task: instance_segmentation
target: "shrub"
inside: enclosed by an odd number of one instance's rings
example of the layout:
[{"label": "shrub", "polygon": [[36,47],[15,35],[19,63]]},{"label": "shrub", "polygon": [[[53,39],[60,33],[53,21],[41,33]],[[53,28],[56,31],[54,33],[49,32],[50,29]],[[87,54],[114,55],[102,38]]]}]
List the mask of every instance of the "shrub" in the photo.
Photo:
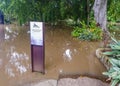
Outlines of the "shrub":
[{"label": "shrub", "polygon": [[86,22],[81,22],[79,23],[83,26],[81,27],[77,27],[79,26],[74,27],[74,29],[71,34],[72,34],[73,37],[77,37],[82,40],[87,40],[91,41],[96,40],[101,40],[102,38],[102,30],[98,27],[96,26],[95,22],[90,22],[92,23],[88,26],[84,23]]}]

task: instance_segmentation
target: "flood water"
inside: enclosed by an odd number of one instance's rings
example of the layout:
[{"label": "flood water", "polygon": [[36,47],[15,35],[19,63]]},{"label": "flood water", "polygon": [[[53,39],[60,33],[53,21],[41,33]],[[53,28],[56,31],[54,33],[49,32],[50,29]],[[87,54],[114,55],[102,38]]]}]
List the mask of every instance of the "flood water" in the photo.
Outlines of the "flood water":
[{"label": "flood water", "polygon": [[35,72],[31,72],[31,65],[30,36],[29,27],[27,26],[28,27],[21,26],[21,27],[13,25],[7,25],[3,26],[0,26],[0,86],[22,86],[26,84],[31,83],[42,80],[47,79],[58,79],[59,75],[62,74],[88,74],[98,76],[103,76],[101,72],[106,71],[104,67],[95,56],[95,50],[102,45],[101,44],[100,42],[93,42],[81,41],[75,38],[71,37],[71,29],[66,27],[54,27],[46,26],[45,31],[45,75],[40,74],[42,73]]}]

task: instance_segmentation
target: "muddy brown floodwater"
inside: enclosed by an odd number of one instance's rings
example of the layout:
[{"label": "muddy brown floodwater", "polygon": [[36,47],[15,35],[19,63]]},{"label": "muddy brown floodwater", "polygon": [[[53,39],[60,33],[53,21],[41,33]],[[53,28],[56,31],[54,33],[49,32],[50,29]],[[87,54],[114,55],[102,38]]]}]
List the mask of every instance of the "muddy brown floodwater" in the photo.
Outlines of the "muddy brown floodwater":
[{"label": "muddy brown floodwater", "polygon": [[31,72],[31,63],[30,44],[30,36],[29,27],[24,26],[26,27],[21,26],[21,27],[13,25],[7,25],[3,26],[0,26],[0,86],[22,86],[25,84],[30,83],[34,83],[34,82],[46,79],[58,79],[59,75],[62,74],[88,74],[96,76],[103,76],[102,73],[105,69],[104,67],[95,56],[95,51],[99,46],[100,48],[100,43],[98,42],[91,42],[81,41],[72,37],[71,36],[71,29],[69,28],[55,27],[53,28],[49,26],[46,26],[45,33],[45,75],[40,74],[42,73],[35,72]]}]

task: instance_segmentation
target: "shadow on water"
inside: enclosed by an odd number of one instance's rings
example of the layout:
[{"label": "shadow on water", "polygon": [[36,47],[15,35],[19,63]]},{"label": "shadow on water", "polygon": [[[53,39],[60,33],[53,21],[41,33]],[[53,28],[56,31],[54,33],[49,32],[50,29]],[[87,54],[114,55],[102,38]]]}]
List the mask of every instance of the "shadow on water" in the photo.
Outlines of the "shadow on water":
[{"label": "shadow on water", "polygon": [[88,74],[96,76],[102,76],[102,72],[106,70],[105,69],[104,67],[95,56],[95,51],[99,46],[100,48],[100,43],[98,42],[93,42],[81,41],[77,39],[71,37],[71,29],[69,28],[63,28],[57,27],[54,29],[53,30],[50,26],[46,26],[45,33],[45,63],[46,73],[47,74],[43,75],[40,73],[34,72],[33,74],[31,71],[31,63],[30,44],[30,36],[29,27],[22,27],[11,25],[0,26],[0,71],[1,69],[0,76],[0,82],[1,86],[21,86],[26,83],[30,83],[45,79],[50,79],[48,78],[56,79],[58,78],[60,74]]}]

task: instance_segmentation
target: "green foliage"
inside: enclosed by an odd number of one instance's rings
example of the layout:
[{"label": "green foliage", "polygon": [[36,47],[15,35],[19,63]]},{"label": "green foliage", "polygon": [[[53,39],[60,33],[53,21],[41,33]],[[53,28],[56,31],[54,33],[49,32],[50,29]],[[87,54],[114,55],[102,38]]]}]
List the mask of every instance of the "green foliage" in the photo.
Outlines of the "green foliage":
[{"label": "green foliage", "polygon": [[110,21],[114,22],[120,20],[120,14],[119,16],[120,12],[120,3],[119,5],[120,1],[120,0],[108,0],[108,9],[107,14],[108,16],[107,17],[108,21]]},{"label": "green foliage", "polygon": [[79,21],[75,21],[72,19],[66,19],[65,21],[66,25],[74,27],[72,26],[79,26],[81,24],[76,23]]},{"label": "green foliage", "polygon": [[120,58],[120,41],[116,41],[113,37],[112,40],[115,42],[110,44],[109,45],[112,50],[113,51],[104,52],[103,54],[110,56],[108,57]]},{"label": "green foliage", "polygon": [[[88,15],[86,8],[87,10],[87,6],[88,6],[86,1],[82,0],[0,0],[0,9],[4,12],[5,16],[5,19],[11,21],[12,19],[16,19],[21,24],[23,24],[32,20],[38,21],[42,21],[50,23],[55,23],[60,20],[64,20],[70,18],[71,20],[71,18],[75,21],[79,20],[83,20],[86,21],[87,17],[87,13]],[[90,0],[91,7],[93,3],[93,0]]]},{"label": "green foliage", "polygon": [[102,38],[102,30],[98,27],[96,26],[95,22],[90,22],[92,23],[88,26],[84,23],[86,22],[81,22],[82,27],[81,28],[77,26],[76,26],[72,32],[72,36],[75,37],[77,37],[82,40],[87,40],[92,41],[95,40],[93,41],[97,40],[101,40]]},{"label": "green foliage", "polygon": [[107,24],[110,34],[117,39],[120,40],[120,23],[112,22],[110,22]]},{"label": "green foliage", "polygon": [[107,71],[109,72],[103,72],[104,75],[108,76],[111,80],[111,86],[116,86],[116,84],[120,83],[120,41],[118,41],[113,38],[112,39],[114,42],[110,44],[110,48],[113,50],[102,53],[106,55],[107,55],[109,58],[110,56],[109,61],[111,64],[111,66],[109,70]]},{"label": "green foliage", "polygon": [[108,23],[107,26],[109,30],[113,32],[114,31],[117,29],[118,29],[116,25],[115,26],[115,22],[110,22],[112,23]]},{"label": "green foliage", "polygon": [[[58,21],[59,20],[72,19],[77,23],[77,20],[83,21],[84,19],[85,23],[87,23],[88,17],[88,15],[89,17],[94,3],[94,0],[89,0],[88,2],[85,0],[0,0],[0,9],[4,12],[5,18],[8,21],[12,21],[12,19],[16,19],[21,24],[23,24],[30,21],[31,20],[41,21],[48,22],[52,22],[54,23]],[[109,22],[110,21],[115,21],[120,19],[120,4],[120,0],[108,0],[108,8],[107,13]],[[90,16],[89,18],[91,18]]]}]

